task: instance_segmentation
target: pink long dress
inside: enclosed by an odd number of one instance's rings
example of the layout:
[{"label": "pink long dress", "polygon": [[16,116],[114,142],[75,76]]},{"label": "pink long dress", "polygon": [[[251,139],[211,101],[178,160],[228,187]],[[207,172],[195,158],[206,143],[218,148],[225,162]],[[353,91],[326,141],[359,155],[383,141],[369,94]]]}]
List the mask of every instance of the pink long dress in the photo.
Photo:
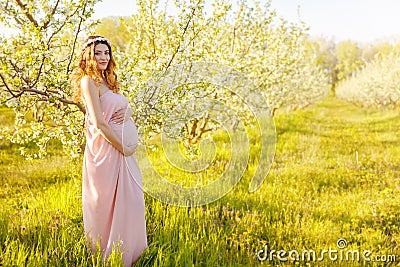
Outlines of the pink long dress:
[{"label": "pink long dress", "polygon": [[[90,118],[90,114],[86,113],[85,121],[86,125],[86,144],[84,156],[82,195],[84,230],[91,250],[95,251],[98,240],[103,253],[103,260],[110,255],[114,247],[120,246],[123,261],[125,266],[130,266],[136,261],[147,246],[144,194],[141,188],[142,178],[135,155],[126,157],[122,154],[110,143],[106,140],[94,126]],[[121,125],[110,122],[111,115],[121,108],[126,108],[129,104],[127,98],[110,90],[100,96],[101,107],[105,119],[125,143],[137,145],[138,137],[136,126],[132,120],[127,121]]]}]

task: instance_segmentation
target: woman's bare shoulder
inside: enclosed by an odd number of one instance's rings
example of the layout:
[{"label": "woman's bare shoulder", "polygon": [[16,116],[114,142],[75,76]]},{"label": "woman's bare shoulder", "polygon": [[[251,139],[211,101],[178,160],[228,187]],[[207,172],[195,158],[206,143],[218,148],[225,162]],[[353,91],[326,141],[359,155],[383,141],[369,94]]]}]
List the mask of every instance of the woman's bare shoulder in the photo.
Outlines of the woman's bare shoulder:
[{"label": "woman's bare shoulder", "polygon": [[95,94],[99,95],[99,89],[96,85],[96,83],[93,78],[87,75],[85,75],[81,80],[81,88],[83,95],[90,94]]},{"label": "woman's bare shoulder", "polygon": [[82,77],[81,82],[81,87],[83,88],[88,87],[95,86],[95,82],[93,78],[87,75],[86,75]]}]

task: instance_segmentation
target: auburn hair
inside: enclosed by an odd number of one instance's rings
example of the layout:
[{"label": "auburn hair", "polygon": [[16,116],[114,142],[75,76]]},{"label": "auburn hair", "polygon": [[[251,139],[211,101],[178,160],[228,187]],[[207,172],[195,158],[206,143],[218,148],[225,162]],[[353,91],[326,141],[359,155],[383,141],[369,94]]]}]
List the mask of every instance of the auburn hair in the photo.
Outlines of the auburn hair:
[{"label": "auburn hair", "polygon": [[[111,46],[108,40],[104,37],[95,35],[96,36],[90,36],[85,40],[85,44],[79,57],[79,62],[78,66],[71,75],[71,84],[74,94],[74,100],[77,101],[81,100],[81,81],[84,76],[88,76],[94,80],[96,84],[100,85],[100,83],[104,80],[109,88],[115,93],[119,93],[119,85],[117,80],[117,76],[115,72],[116,64],[112,55],[112,51]],[[104,44],[108,46],[110,57],[107,68],[103,71],[99,72],[97,63],[95,59],[95,46],[98,44]],[[98,39],[92,42],[90,41],[94,39]]]}]

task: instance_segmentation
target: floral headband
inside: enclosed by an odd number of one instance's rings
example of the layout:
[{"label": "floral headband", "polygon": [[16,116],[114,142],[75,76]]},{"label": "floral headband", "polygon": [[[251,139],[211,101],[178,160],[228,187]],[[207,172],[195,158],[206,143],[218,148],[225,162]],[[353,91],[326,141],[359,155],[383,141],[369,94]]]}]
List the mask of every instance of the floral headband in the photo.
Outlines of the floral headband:
[{"label": "floral headband", "polygon": [[106,38],[102,37],[97,37],[95,38],[87,40],[83,45],[82,50],[82,51],[86,49],[86,47],[92,44],[92,43],[99,42],[106,42],[110,47],[111,45],[110,41]]}]

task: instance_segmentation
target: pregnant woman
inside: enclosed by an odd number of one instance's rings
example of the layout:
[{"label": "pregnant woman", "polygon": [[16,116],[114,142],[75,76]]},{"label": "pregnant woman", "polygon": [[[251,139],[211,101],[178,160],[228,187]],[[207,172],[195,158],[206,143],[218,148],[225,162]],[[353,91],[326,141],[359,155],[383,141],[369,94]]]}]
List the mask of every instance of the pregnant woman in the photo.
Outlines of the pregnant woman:
[{"label": "pregnant woman", "polygon": [[84,155],[83,169],[82,200],[84,228],[90,250],[94,252],[98,243],[100,247],[104,260],[110,255],[113,249],[121,249],[124,266],[130,266],[136,261],[147,246],[144,197],[141,187],[142,179],[135,155],[138,139],[136,126],[131,118],[132,113],[127,98],[120,94],[116,75],[114,71],[116,65],[112,56],[110,43],[106,38],[99,36],[88,36],[81,53],[79,65],[74,72],[71,78],[71,82],[74,89],[76,99],[82,99],[86,108],[85,122],[86,126],[86,145]]}]

